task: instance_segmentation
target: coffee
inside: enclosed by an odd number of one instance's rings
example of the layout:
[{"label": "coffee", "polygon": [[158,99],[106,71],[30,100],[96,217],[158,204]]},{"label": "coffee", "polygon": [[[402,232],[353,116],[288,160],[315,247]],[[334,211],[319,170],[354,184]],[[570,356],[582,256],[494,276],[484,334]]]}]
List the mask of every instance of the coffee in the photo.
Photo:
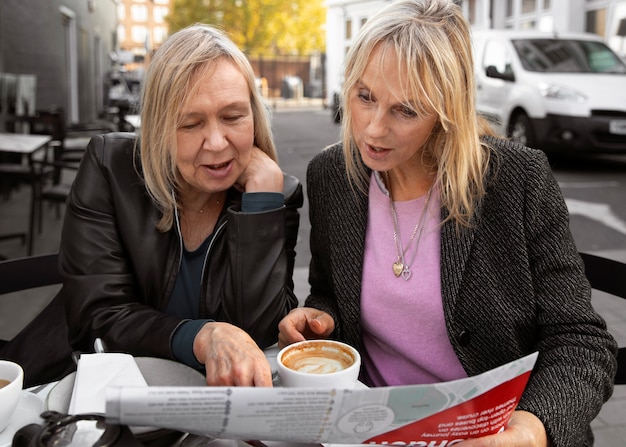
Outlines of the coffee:
[{"label": "coffee", "polygon": [[11,381],[4,379],[0,379],[0,389],[11,383]]},{"label": "coffee", "polygon": [[282,363],[287,367],[295,371],[312,374],[324,374],[333,373],[344,370],[351,366],[356,361],[351,351],[342,346],[310,344],[305,343],[285,352],[282,357]]}]

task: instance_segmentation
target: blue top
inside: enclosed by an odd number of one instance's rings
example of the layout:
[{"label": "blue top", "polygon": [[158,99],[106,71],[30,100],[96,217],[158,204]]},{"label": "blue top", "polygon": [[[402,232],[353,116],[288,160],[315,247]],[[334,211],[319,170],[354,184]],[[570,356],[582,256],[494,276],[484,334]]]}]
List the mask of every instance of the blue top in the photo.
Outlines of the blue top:
[{"label": "blue top", "polygon": [[[197,369],[203,369],[204,365],[199,362],[193,353],[193,340],[205,323],[216,320],[199,318],[200,300],[202,295],[201,291],[202,275],[205,256],[215,234],[211,234],[196,250],[190,251],[183,249],[183,256],[172,294],[165,310],[166,313],[188,319],[177,328],[172,338],[171,345],[174,357],[179,361]],[[283,193],[265,192],[256,192],[254,193],[243,193],[241,211],[249,213],[267,211],[284,206],[284,197]]]}]

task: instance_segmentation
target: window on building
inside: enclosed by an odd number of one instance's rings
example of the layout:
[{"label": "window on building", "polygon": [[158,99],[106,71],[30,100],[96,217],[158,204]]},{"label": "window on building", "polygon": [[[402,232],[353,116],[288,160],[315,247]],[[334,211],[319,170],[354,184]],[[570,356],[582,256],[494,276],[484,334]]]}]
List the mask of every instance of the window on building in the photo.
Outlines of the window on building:
[{"label": "window on building", "polygon": [[522,12],[523,14],[535,12],[536,10],[536,0],[523,0],[522,3]]},{"label": "window on building", "polygon": [[512,17],[513,15],[513,0],[507,0],[506,7],[506,16],[508,17]]},{"label": "window on building", "polygon": [[544,0],[543,6],[544,10],[546,10],[550,9],[551,5],[551,4],[550,0]]},{"label": "window on building", "polygon": [[605,7],[601,9],[591,10],[586,12],[586,26],[585,30],[588,32],[597,34],[601,36],[605,36],[606,29],[607,11]]},{"label": "window on building", "polygon": [[131,27],[131,38],[134,43],[145,43],[147,38],[148,34],[147,30],[145,26],[136,25]]},{"label": "window on building", "polygon": [[155,45],[159,45],[164,42],[168,35],[168,32],[167,27],[161,26],[155,26],[153,30],[154,41]]},{"label": "window on building", "polygon": [[155,23],[164,23],[165,21],[165,16],[169,13],[169,9],[167,7],[161,6],[155,6],[153,9],[153,16]]},{"label": "window on building", "polygon": [[346,19],[345,24],[345,38],[346,40],[350,40],[352,37],[352,20],[350,19]]},{"label": "window on building", "polygon": [[133,4],[131,7],[131,19],[136,22],[143,22],[147,21],[148,17],[148,11],[146,6],[145,5],[141,5]]}]

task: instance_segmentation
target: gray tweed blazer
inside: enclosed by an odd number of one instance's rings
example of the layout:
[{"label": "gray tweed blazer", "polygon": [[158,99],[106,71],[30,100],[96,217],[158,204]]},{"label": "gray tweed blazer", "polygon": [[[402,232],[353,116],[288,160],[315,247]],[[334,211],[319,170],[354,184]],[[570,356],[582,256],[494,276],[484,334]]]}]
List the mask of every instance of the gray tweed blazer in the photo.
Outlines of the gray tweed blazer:
[{"label": "gray tweed blazer", "polygon": [[[544,154],[504,140],[487,138],[493,148],[486,195],[478,205],[473,227],[457,232],[454,223],[443,224],[441,231],[441,288],[448,337],[467,374],[475,375],[536,351],[540,352],[538,361],[518,408],[531,412],[542,420],[554,446],[572,447],[594,444],[589,424],[612,393],[615,364],[616,342],[607,331],[605,321],[592,309],[590,288],[570,230],[568,212],[559,187]],[[368,196],[351,188],[346,174],[341,145],[337,144],[318,154],[309,164],[307,175],[311,235],[310,294],[305,305],[324,310],[333,316],[337,327],[331,336],[361,349],[360,288],[367,218]],[[419,277],[413,277],[409,284],[419,288]],[[441,209],[441,218],[446,218],[447,210]]]}]

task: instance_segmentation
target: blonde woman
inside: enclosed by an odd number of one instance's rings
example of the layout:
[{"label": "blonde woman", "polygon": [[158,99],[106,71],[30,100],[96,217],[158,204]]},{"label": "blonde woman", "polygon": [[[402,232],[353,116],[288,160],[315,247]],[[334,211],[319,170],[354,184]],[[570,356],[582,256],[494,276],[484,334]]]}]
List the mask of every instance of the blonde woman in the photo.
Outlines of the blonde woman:
[{"label": "blonde woman", "polygon": [[307,175],[311,228],[310,294],[303,308],[294,309],[279,325],[281,346],[309,338],[335,338],[359,348],[363,358],[361,378],[369,387],[441,382],[475,375],[539,350],[538,361],[523,397],[504,432],[483,439],[462,441],[458,446],[591,446],[593,437],[589,425],[611,393],[615,366],[615,341],[606,330],[605,322],[591,307],[589,286],[568,225],[568,211],[544,153],[495,138],[477,117],[474,105],[474,79],[470,30],[457,5],[447,0],[400,0],[391,3],[365,23],[347,55],[345,72],[342,141],[317,155],[309,165]]},{"label": "blonde woman", "polygon": [[196,25],[175,33],[154,54],[143,84],[141,107],[141,138],[121,133],[98,136],[91,140],[69,198],[62,239],[60,266],[64,279],[61,295],[66,305],[70,342],[75,350],[91,350],[95,339],[100,337],[109,350],[177,360],[205,371],[208,385],[271,386],[271,369],[261,349],[277,342],[277,323],[297,304],[292,279],[300,209],[303,201],[301,183],[294,177],[283,173],[278,165],[268,113],[254,84],[254,74],[245,56],[224,34],[208,26]]}]

